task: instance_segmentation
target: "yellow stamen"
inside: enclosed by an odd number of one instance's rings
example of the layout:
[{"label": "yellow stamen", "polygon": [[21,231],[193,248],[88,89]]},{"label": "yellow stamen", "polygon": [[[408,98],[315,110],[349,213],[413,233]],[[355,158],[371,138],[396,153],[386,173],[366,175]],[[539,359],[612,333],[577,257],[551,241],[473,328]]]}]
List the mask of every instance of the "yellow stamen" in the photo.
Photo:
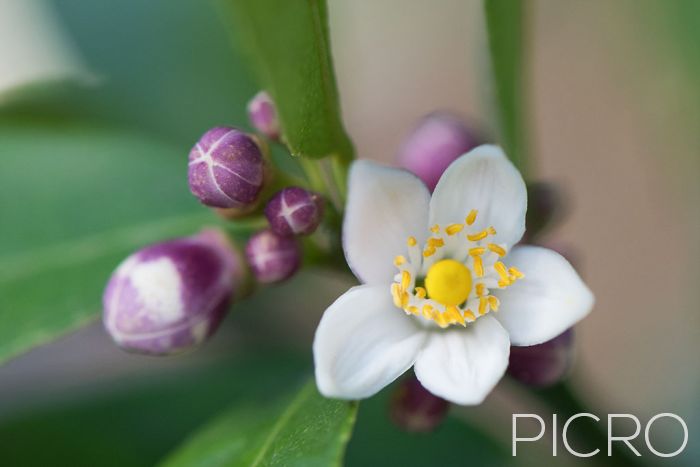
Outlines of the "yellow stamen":
[{"label": "yellow stamen", "polygon": [[496,296],[490,295],[488,298],[490,308],[494,311],[498,311],[499,305],[500,307],[500,302]]},{"label": "yellow stamen", "polygon": [[404,256],[400,255],[399,255],[395,257],[394,261],[394,265],[397,267],[398,267],[406,263],[406,259]]},{"label": "yellow stamen", "polygon": [[477,277],[483,277],[484,275],[484,271],[482,258],[478,256],[474,256],[476,257],[473,257],[474,265],[473,264],[474,271]]},{"label": "yellow stamen", "polygon": [[501,280],[510,284],[511,280],[506,267],[504,263],[498,261],[494,264],[494,268],[498,274]]},{"label": "yellow stamen", "polygon": [[418,315],[418,308],[415,306],[408,306],[407,309],[408,312],[414,315]]},{"label": "yellow stamen", "polygon": [[404,291],[408,290],[409,286],[410,286],[411,276],[409,272],[405,270],[403,270],[401,274],[401,289]]},{"label": "yellow stamen", "polygon": [[476,293],[479,298],[485,294],[485,287],[483,283],[478,283],[476,286]]},{"label": "yellow stamen", "polygon": [[428,257],[432,256],[436,252],[436,248],[434,247],[430,247],[429,245],[423,252],[423,256],[427,258]]},{"label": "yellow stamen", "polygon": [[428,319],[432,319],[433,317],[433,307],[429,304],[425,304],[422,310],[422,314],[424,318]]},{"label": "yellow stamen", "polygon": [[437,223],[430,228],[430,230],[434,233],[439,233],[440,229],[440,227]]},{"label": "yellow stamen", "polygon": [[489,243],[488,245],[488,249],[493,252],[497,254],[498,256],[503,257],[506,255],[506,250],[502,247],[498,245],[493,243]]},{"label": "yellow stamen", "polygon": [[485,253],[486,249],[485,247],[475,247],[469,249],[469,255],[473,257],[482,255]]},{"label": "yellow stamen", "polygon": [[496,235],[497,233],[497,232],[493,226],[491,226],[487,228],[488,233],[491,235]]},{"label": "yellow stamen", "polygon": [[475,234],[468,234],[467,236],[468,240],[474,242],[479,241],[484,239],[489,235],[488,230],[484,230]]},{"label": "yellow stamen", "polygon": [[499,280],[498,282],[498,286],[502,288],[505,287],[507,287],[511,285],[511,282],[508,280]]},{"label": "yellow stamen", "polygon": [[427,240],[427,244],[431,247],[436,248],[443,247],[444,245],[444,240],[440,238],[432,238],[432,237]]},{"label": "yellow stamen", "polygon": [[427,293],[424,287],[415,287],[415,294],[417,298],[422,299],[426,297]]},{"label": "yellow stamen", "polygon": [[476,209],[472,209],[467,216],[465,220],[466,224],[470,226],[475,222],[478,212]]},{"label": "yellow stamen", "polygon": [[515,267],[511,266],[509,269],[509,273],[519,279],[521,279],[525,277],[525,276],[520,270]]},{"label": "yellow stamen", "polygon": [[409,236],[407,240],[407,245],[410,247],[416,246],[417,242],[416,238],[412,236]]},{"label": "yellow stamen", "polygon": [[447,308],[446,313],[450,319],[451,324],[452,323],[458,323],[462,325],[463,326],[465,326],[465,321],[459,309],[455,306],[452,306]]},{"label": "yellow stamen", "polygon": [[488,298],[486,297],[480,297],[479,301],[479,305],[478,309],[479,315],[483,315],[487,313],[488,312],[487,308],[488,304]]},{"label": "yellow stamen", "polygon": [[400,284],[396,283],[391,284],[391,293],[394,305],[397,307],[402,308]]},{"label": "yellow stamen", "polygon": [[441,328],[445,328],[450,324],[446,313],[440,313],[436,311],[434,311],[434,315],[433,319]]},{"label": "yellow stamen", "polygon": [[447,227],[446,226],[445,232],[449,235],[451,236],[456,234],[462,231],[465,225],[461,224],[452,224]]},{"label": "yellow stamen", "polygon": [[476,320],[476,317],[470,309],[466,309],[464,313],[464,317],[467,321],[471,322]]}]

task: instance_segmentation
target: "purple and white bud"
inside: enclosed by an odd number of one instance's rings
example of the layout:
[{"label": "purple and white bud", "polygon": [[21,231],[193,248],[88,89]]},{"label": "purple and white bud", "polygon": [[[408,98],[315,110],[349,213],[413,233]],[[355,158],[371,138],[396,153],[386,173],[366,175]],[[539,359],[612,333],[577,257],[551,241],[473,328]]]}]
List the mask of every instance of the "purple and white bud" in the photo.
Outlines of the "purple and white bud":
[{"label": "purple and white bud", "polygon": [[273,283],[282,281],[292,276],[299,269],[301,262],[301,248],[296,238],[277,234],[271,230],[267,229],[257,233],[249,239],[245,249],[246,257],[255,278],[261,283]]},{"label": "purple and white bud", "polygon": [[446,400],[434,395],[422,386],[415,376],[411,375],[402,380],[397,386],[390,402],[390,417],[396,425],[406,431],[413,432],[431,432],[440,425],[446,416],[450,405]]},{"label": "purple and white bud", "polygon": [[564,378],[571,366],[573,359],[573,329],[569,329],[553,339],[541,344],[525,347],[512,346],[509,359],[508,374],[523,383],[535,387],[546,387],[555,384]]},{"label": "purple and white bud", "polygon": [[245,271],[241,259],[223,234],[215,230],[206,230],[197,235],[168,241],[143,248],[125,259],[113,273],[107,285],[103,298],[105,328],[116,343],[127,351],[158,355],[172,354],[186,350],[205,341],[217,328],[228,309],[233,297],[244,280]]},{"label": "purple and white bud", "polygon": [[434,189],[442,174],[454,160],[480,144],[477,137],[472,130],[468,129],[459,118],[451,114],[443,112],[435,112],[424,117],[403,142],[397,156],[398,164],[418,176],[432,192]]},{"label": "purple and white bud", "polygon": [[204,205],[219,208],[235,208],[240,209],[249,207],[256,202],[264,182],[265,163],[261,149],[251,136],[237,129],[229,127],[215,127],[204,134],[189,153],[188,178],[190,190]]},{"label": "purple and white bud", "polygon": [[264,91],[261,91],[249,101],[247,108],[249,119],[253,127],[258,131],[269,138],[275,140],[279,139],[280,133],[280,126],[275,105],[268,93]]},{"label": "purple and white bud", "polygon": [[322,220],[323,212],[323,200],[319,194],[311,192],[299,187],[287,187],[275,194],[265,207],[265,214],[272,230],[276,233],[283,236],[296,235],[308,235],[314,232]]}]

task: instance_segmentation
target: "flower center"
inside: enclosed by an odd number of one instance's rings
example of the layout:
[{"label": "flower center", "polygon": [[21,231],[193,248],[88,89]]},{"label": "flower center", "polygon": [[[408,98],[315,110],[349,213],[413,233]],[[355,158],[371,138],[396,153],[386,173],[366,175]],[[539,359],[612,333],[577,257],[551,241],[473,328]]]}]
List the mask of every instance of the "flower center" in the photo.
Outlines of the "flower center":
[{"label": "flower center", "polygon": [[464,264],[452,259],[444,259],[437,262],[430,267],[425,278],[425,285],[428,297],[447,306],[459,305],[465,302],[469,296],[472,288],[472,276],[470,271]]}]

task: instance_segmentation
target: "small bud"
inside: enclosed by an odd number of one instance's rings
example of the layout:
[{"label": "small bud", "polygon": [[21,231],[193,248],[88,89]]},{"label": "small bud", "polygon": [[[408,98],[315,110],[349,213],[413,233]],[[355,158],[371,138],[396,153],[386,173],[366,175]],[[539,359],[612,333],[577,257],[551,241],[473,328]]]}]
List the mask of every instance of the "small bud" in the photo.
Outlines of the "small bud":
[{"label": "small bud", "polygon": [[295,237],[281,236],[268,229],[257,233],[249,239],[245,249],[246,256],[251,269],[258,282],[263,283],[272,283],[284,280],[292,276],[298,269],[301,263],[301,249]]},{"label": "small bud", "polygon": [[479,141],[474,132],[467,128],[460,119],[448,113],[440,112],[435,112],[424,117],[408,136],[401,147],[397,158],[400,166],[412,172],[424,181],[430,190],[434,189],[442,174],[453,161],[478,145]]},{"label": "small bud", "polygon": [[432,394],[422,386],[415,376],[411,375],[401,381],[392,396],[390,408],[390,417],[396,425],[406,431],[413,432],[429,432],[437,428],[447,415],[449,404],[446,400]]},{"label": "small bud", "polygon": [[158,355],[172,354],[183,351],[201,343],[215,331],[230,305],[234,292],[243,281],[244,269],[238,255],[223,234],[214,230],[207,230],[195,236],[168,241],[143,248],[125,259],[113,273],[107,285],[103,298],[105,328],[118,345],[128,351]]},{"label": "small bud", "polygon": [[527,188],[528,196],[528,207],[526,215],[526,227],[525,240],[530,241],[536,238],[561,220],[566,213],[566,203],[561,191],[557,185],[547,182],[534,182],[528,184]]},{"label": "small bud", "polygon": [[509,375],[525,384],[536,387],[545,387],[553,385],[565,377],[571,365],[573,358],[573,331],[569,329],[555,338],[541,344],[525,347],[511,346],[508,370]]},{"label": "small bud", "polygon": [[323,200],[319,194],[311,192],[299,187],[288,187],[276,193],[268,203],[265,209],[265,214],[273,231],[280,235],[308,235],[314,232],[320,223],[323,215]]},{"label": "small bud", "polygon": [[249,101],[247,108],[249,118],[252,125],[259,132],[271,139],[276,140],[280,137],[280,130],[276,107],[268,93],[264,91],[261,91]]},{"label": "small bud", "polygon": [[188,179],[191,192],[205,205],[218,208],[247,208],[255,203],[263,185],[264,177],[264,159],[259,147],[251,136],[237,129],[228,127],[215,127],[205,133],[191,151],[189,155]]}]

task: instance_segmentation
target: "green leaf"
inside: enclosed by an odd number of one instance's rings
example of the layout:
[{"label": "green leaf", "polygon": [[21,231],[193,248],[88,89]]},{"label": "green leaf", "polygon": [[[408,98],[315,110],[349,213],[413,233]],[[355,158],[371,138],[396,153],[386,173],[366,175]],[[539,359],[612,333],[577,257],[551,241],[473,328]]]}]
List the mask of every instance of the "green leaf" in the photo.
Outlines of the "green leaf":
[{"label": "green leaf", "polygon": [[146,139],[138,134],[86,124],[28,121],[11,123],[0,121],[0,218],[3,226],[0,232],[0,362],[73,329],[96,317],[101,308],[101,294],[111,272],[123,258],[136,248],[161,239],[192,233],[203,223],[214,219],[188,193],[186,178],[186,148],[179,148]]},{"label": "green leaf", "polygon": [[306,384],[293,398],[282,403],[271,403],[265,400],[243,404],[238,404],[219,419],[206,427],[165,461],[163,465],[172,467],[187,466],[279,466],[320,467],[340,465],[346,445],[349,440],[357,411],[357,403],[353,403],[327,399],[320,395],[313,381]]},{"label": "green leaf", "polygon": [[339,100],[331,57],[326,0],[224,0],[224,4],[229,7],[239,46],[246,52],[263,88],[269,92],[277,106],[285,141],[294,155],[316,158],[335,156],[346,161],[352,158],[353,149],[341,120]]},{"label": "green leaf", "polygon": [[526,173],[527,151],[526,132],[524,128],[525,91],[526,79],[524,51],[526,39],[524,14],[528,3],[521,0],[484,0],[484,6],[496,102],[504,147],[508,155],[521,172]]}]

